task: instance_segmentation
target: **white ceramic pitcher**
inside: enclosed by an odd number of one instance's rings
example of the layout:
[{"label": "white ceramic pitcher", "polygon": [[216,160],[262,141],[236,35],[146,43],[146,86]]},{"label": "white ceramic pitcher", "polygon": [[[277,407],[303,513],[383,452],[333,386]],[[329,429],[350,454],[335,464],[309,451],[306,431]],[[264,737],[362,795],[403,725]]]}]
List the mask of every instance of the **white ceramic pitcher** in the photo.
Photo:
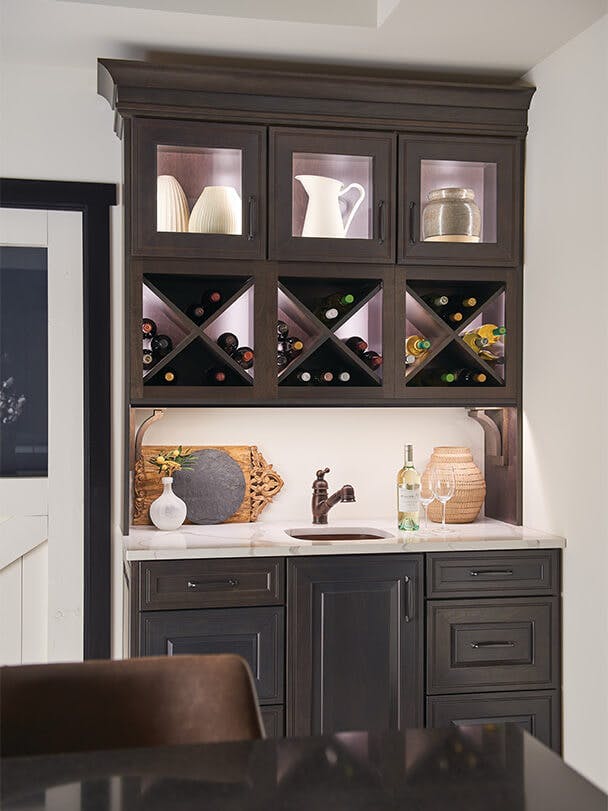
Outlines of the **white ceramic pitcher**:
[{"label": "white ceramic pitcher", "polygon": [[[354,182],[345,187],[340,180],[316,175],[298,175],[294,178],[301,183],[309,197],[301,237],[333,238],[345,238],[354,216],[365,198],[365,189],[358,183]],[[359,191],[359,195],[345,221],[340,210],[339,198],[345,195],[351,188],[355,188]]]}]

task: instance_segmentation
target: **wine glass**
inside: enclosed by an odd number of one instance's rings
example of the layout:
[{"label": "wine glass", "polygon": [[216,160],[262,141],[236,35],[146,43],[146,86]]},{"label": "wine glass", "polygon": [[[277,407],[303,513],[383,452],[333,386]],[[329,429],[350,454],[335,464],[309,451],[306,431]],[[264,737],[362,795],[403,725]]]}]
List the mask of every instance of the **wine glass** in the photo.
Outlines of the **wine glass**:
[{"label": "wine glass", "polygon": [[442,519],[440,532],[445,533],[450,533],[453,531],[447,528],[445,523],[447,502],[453,497],[455,489],[455,475],[453,467],[444,465],[433,468],[430,478],[432,491],[436,499],[442,503]]},{"label": "wine glass", "polygon": [[430,477],[425,477],[421,482],[419,494],[420,502],[424,509],[424,531],[429,532],[428,506],[435,500],[435,496],[433,492]]}]

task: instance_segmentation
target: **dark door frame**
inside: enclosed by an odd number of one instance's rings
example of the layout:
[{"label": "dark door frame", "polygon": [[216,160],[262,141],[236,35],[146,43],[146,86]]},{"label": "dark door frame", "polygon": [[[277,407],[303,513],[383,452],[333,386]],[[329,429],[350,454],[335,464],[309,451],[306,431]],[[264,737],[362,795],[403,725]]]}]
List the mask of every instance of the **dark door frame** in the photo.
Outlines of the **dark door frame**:
[{"label": "dark door frame", "polygon": [[116,186],[111,184],[80,182],[46,181],[0,178],[0,207],[49,210],[80,211],[83,215],[83,346],[84,462],[84,567],[83,650],[85,659],[109,658],[111,653],[111,427],[110,330],[110,206],[116,205]]}]

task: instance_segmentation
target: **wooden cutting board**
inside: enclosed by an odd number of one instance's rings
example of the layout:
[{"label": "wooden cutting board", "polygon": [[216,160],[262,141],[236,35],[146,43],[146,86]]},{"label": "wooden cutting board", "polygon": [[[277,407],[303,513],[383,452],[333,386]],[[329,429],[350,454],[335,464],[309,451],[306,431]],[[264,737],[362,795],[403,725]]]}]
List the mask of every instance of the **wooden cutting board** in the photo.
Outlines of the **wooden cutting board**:
[{"label": "wooden cutting board", "polygon": [[[211,449],[222,450],[234,459],[242,469],[245,479],[245,496],[239,508],[225,523],[242,523],[256,521],[261,513],[281,490],[284,483],[281,477],[264,458],[256,446],[187,446],[192,450]],[[172,450],[175,446],[145,446],[141,449],[142,455],[135,464],[133,510],[133,525],[152,525],[149,515],[150,504],[162,493],[162,486],[157,468],[147,460]]]}]

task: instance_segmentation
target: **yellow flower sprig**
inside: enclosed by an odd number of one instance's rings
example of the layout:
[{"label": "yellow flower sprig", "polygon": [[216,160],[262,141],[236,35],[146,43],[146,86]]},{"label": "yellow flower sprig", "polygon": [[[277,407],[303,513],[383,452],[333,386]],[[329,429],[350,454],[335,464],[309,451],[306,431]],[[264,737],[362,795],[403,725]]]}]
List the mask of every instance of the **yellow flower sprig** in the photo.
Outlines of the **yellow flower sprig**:
[{"label": "yellow flower sprig", "polygon": [[188,470],[194,462],[191,449],[185,449],[180,445],[179,447],[162,454],[150,458],[148,461],[157,468],[160,476],[173,476],[176,471],[181,470]]}]

